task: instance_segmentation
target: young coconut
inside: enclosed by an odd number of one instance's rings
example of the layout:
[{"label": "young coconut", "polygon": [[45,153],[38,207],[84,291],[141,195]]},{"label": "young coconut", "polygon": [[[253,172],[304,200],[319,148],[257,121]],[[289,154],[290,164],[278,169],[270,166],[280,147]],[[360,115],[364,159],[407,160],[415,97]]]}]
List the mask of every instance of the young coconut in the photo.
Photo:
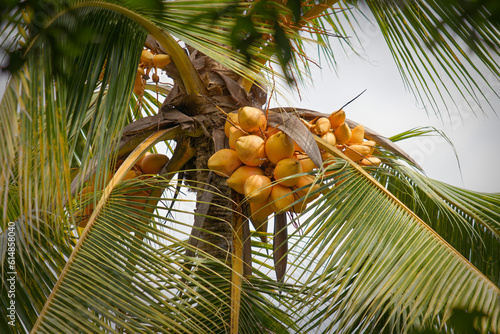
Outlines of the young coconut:
[{"label": "young coconut", "polygon": [[230,133],[230,128],[233,127],[235,126],[233,125],[238,125],[238,111],[234,111],[230,113],[226,115],[228,116],[227,117],[225,123],[224,130],[226,137],[228,137],[229,139]]},{"label": "young coconut", "polygon": [[249,202],[254,203],[260,203],[266,200],[269,196],[272,188],[271,184],[271,180],[267,176],[263,175],[252,175],[245,181],[244,186],[244,195],[248,198]]},{"label": "young coconut", "polygon": [[280,160],[292,157],[295,151],[294,147],[294,143],[292,139],[287,135],[281,131],[268,138],[265,144],[265,150],[267,158],[274,164],[277,164]]},{"label": "young coconut", "polygon": [[153,58],[153,66],[159,68],[161,68],[167,65],[171,62],[171,59],[169,55],[163,54],[155,54]]},{"label": "young coconut", "polygon": [[294,197],[295,201],[299,200],[298,202],[293,205],[290,211],[291,211],[298,214],[303,212],[307,207],[307,203],[302,199],[300,199],[298,195],[295,193],[294,192]]},{"label": "young coconut", "polygon": [[240,127],[245,131],[252,133],[257,133],[264,132],[267,128],[267,120],[264,113],[260,109],[246,106],[238,110],[238,119]]},{"label": "young coconut", "polygon": [[154,55],[148,50],[143,50],[141,54],[140,61],[140,62],[145,64],[149,66],[151,66],[153,65]]},{"label": "young coconut", "polygon": [[333,132],[327,132],[320,137],[327,142],[329,144],[333,146],[337,145],[336,144],[336,138]]},{"label": "young coconut", "polygon": [[361,160],[370,154],[370,147],[363,145],[359,145],[355,144],[349,146],[345,148],[344,154],[352,160],[355,161],[359,161]]},{"label": "young coconut", "polygon": [[[255,228],[256,231],[263,234],[267,233],[268,217],[273,214],[273,210],[269,204],[268,199],[260,203],[254,203],[250,202],[250,220]],[[267,243],[267,235],[260,235],[262,242]]]},{"label": "young coconut", "polygon": [[318,184],[314,184],[314,178],[308,175],[303,175],[305,176],[301,176],[294,189],[299,189],[295,192],[299,197],[304,199],[304,203],[308,203],[314,200],[320,196],[320,192],[315,192],[321,188]]},{"label": "young coconut", "polygon": [[351,138],[351,130],[349,127],[346,123],[343,123],[337,127],[334,132],[334,134],[336,138],[336,142],[339,144],[344,144],[348,143]]},{"label": "young coconut", "polygon": [[274,212],[278,214],[282,213],[290,209],[291,206],[295,200],[294,195],[289,187],[286,187],[279,184],[275,184],[272,188],[271,193],[269,197],[269,201],[270,205]]},{"label": "young coconut", "polygon": [[344,111],[343,110],[339,110],[337,111],[332,113],[328,118],[331,124],[331,128],[334,129],[338,128],[341,124],[345,122],[346,116]]},{"label": "young coconut", "polygon": [[229,146],[231,149],[235,149],[235,143],[237,139],[241,137],[246,135],[246,133],[237,128],[233,126],[232,125],[229,129]]},{"label": "young coconut", "polygon": [[317,167],[316,166],[312,160],[305,154],[295,154],[293,159],[297,159],[300,163],[302,166],[302,172],[309,172],[315,169]]},{"label": "young coconut", "polygon": [[235,150],[240,160],[245,164],[249,166],[259,166],[263,164],[266,160],[265,144],[264,140],[260,137],[255,135],[249,135],[247,136],[243,136],[237,139],[235,143]]},{"label": "young coconut", "polygon": [[243,165],[235,170],[232,174],[226,181],[229,187],[230,187],[237,192],[244,195],[244,186],[245,182],[250,176],[255,175],[264,175],[264,171],[261,168]]},{"label": "young coconut", "polygon": [[375,149],[376,145],[377,145],[375,141],[369,140],[367,141],[362,143],[362,145],[369,147],[370,149],[369,155],[372,155]]},{"label": "young coconut", "polygon": [[215,173],[220,176],[226,177],[230,177],[236,169],[238,169],[242,164],[235,151],[231,149],[221,149],[213,154],[209,159],[207,164],[209,169]]},{"label": "young coconut", "polygon": [[292,158],[288,158],[279,161],[276,166],[274,170],[274,177],[277,182],[281,185],[286,187],[290,187],[296,185],[300,178],[300,176],[289,178],[292,176],[303,172],[302,166],[298,160]]},{"label": "young coconut", "polygon": [[146,156],[145,156],[142,161],[140,166],[143,173],[146,174],[158,174],[161,170],[166,164],[169,160],[169,159],[166,155],[162,154],[151,154]]},{"label": "young coconut", "polygon": [[329,131],[331,127],[331,123],[329,119],[325,117],[320,117],[316,122],[316,123],[314,126],[315,133],[321,136]]},{"label": "young coconut", "polygon": [[359,165],[366,166],[378,166],[381,164],[381,160],[378,158],[373,156],[369,156],[359,161]]},{"label": "young coconut", "polygon": [[351,138],[348,143],[351,144],[360,144],[363,142],[364,136],[364,126],[360,124],[359,124],[351,130]]}]

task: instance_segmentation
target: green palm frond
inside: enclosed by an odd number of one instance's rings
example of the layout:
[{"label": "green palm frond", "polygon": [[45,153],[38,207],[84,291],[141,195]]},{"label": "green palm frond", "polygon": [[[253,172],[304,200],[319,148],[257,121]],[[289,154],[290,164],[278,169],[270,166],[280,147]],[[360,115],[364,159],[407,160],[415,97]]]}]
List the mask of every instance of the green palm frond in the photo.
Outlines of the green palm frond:
[{"label": "green palm frond", "polygon": [[499,198],[498,194],[489,194],[470,191],[451,186],[429,178],[403,165],[386,160],[387,165],[374,171],[374,177],[381,183],[387,185],[387,189],[392,193],[421,218],[434,230],[457,250],[492,281],[496,284],[500,284],[498,266],[495,259],[500,255],[500,250],[499,246],[500,236],[499,230],[500,224]]},{"label": "green palm frond", "polygon": [[302,311],[303,326],[300,332],[309,332],[319,328],[325,332],[363,332],[378,324],[388,332],[404,332],[441,319],[447,319],[454,308],[462,308],[469,311],[479,311],[489,315],[488,326],[496,332],[500,314],[499,304],[500,292],[498,288],[414,214],[355,169],[341,163],[334,168],[341,168],[326,178],[324,187],[331,190],[310,209],[311,216],[301,223],[304,235],[294,246],[303,250],[292,261],[292,267],[306,267],[289,274],[300,276],[304,282],[304,291],[308,297],[308,309]]}]

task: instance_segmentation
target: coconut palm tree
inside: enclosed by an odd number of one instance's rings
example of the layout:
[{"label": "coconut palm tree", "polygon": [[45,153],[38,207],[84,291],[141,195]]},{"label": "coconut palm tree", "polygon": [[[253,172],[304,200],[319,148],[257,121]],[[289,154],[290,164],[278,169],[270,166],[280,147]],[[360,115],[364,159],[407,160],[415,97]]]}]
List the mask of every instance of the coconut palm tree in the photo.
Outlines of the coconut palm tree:
[{"label": "coconut palm tree", "polygon": [[[310,62],[304,43],[315,39],[327,60],[335,62],[330,44],[340,40],[349,47],[348,34],[355,33],[355,1],[226,2],[198,1],[74,1],[58,2],[26,0],[9,3],[2,12],[3,48],[8,54],[9,81],[0,106],[0,207],[1,219],[0,250],[2,269],[0,332],[5,333],[251,333],[460,332],[460,319],[470,331],[500,333],[500,196],[461,189],[426,177],[417,164],[395,144],[398,140],[432,133],[428,128],[414,129],[388,139],[366,128],[364,137],[377,143],[374,156],[382,163],[362,165],[347,145],[332,145],[309,130],[324,113],[290,107],[270,108],[267,103],[276,77],[293,87],[306,79]],[[450,90],[450,82],[466,97],[478,98],[491,83],[486,74],[499,78],[499,12],[494,2],[425,0],[413,1],[369,1],[358,5],[374,15],[409,86],[438,113]],[[247,106],[263,109],[268,124],[290,136],[317,167],[307,173],[317,186],[294,189],[294,193],[316,198],[304,210],[278,211],[253,227],[247,218],[251,213],[246,197],[229,188],[225,178],[207,169],[208,158],[228,145],[224,128],[229,113]],[[150,171],[144,170],[145,153],[160,151],[169,157]],[[143,48],[172,60],[167,64],[153,63]],[[160,84],[147,79],[161,72]],[[348,119],[344,122],[352,129],[358,124]],[[295,196],[294,208],[303,199]]]}]

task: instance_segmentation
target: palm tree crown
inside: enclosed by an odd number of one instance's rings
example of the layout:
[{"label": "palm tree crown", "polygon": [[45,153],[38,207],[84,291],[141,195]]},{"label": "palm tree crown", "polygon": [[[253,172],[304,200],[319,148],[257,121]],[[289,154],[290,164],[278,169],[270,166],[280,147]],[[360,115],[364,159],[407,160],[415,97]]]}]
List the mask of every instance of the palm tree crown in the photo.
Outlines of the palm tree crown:
[{"label": "palm tree crown", "polygon": [[[3,49],[8,56],[9,81],[0,105],[0,212],[2,216],[0,242],[2,269],[0,332],[5,333],[340,333],[459,332],[465,330],[500,333],[500,195],[464,190],[426,177],[418,165],[395,144],[398,140],[428,134],[429,128],[414,129],[388,139],[346,117],[343,110],[322,112],[283,106],[269,110],[268,95],[274,93],[276,78],[292,86],[305,83],[311,62],[304,48],[313,40],[329,61],[336,62],[330,44],[339,41],[350,47],[348,35],[355,32],[355,10],[371,10],[409,87],[438,114],[451,89],[444,76],[465,96],[487,96],[480,84],[493,89],[485,74],[499,78],[499,11],[494,1],[428,0],[411,1],[258,1],[240,2],[192,0],[158,1],[26,1],[10,2],[2,11]],[[270,138],[278,134],[292,144],[291,153],[271,161]],[[256,145],[249,152],[261,162],[246,162],[238,150],[251,135],[261,142],[262,158]],[[254,131],[244,125],[243,111],[254,107],[266,124]],[[299,171],[279,176],[279,164],[286,159],[296,161]],[[255,168],[234,185],[229,178],[243,165]],[[249,180],[270,180],[252,193]],[[216,152],[229,154],[215,162]],[[237,140],[228,134],[241,131]]]}]

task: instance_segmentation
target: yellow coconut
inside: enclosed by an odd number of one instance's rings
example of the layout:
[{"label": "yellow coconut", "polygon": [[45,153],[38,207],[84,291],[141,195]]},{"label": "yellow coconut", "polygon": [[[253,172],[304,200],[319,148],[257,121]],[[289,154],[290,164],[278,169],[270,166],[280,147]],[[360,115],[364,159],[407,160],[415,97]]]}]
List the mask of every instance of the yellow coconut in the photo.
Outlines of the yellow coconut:
[{"label": "yellow coconut", "polygon": [[151,152],[147,152],[136,161],[135,166],[140,168],[140,166],[142,162],[145,157],[151,154]]},{"label": "yellow coconut", "polygon": [[291,211],[298,214],[298,213],[302,213],[307,207],[307,203],[302,199],[301,200],[295,192],[294,197],[295,201],[300,200],[292,206],[290,210]]},{"label": "yellow coconut", "polygon": [[363,142],[364,136],[364,126],[360,124],[359,124],[351,130],[351,138],[348,143],[351,144],[360,144]]},{"label": "yellow coconut", "polygon": [[314,129],[315,133],[321,136],[329,131],[331,127],[331,123],[329,119],[325,117],[320,117],[316,122],[315,126],[314,124]]},{"label": "yellow coconut", "polygon": [[343,123],[337,127],[334,132],[334,134],[336,138],[336,142],[339,144],[344,144],[348,143],[351,138],[351,130],[349,127],[346,123]]},{"label": "yellow coconut", "polygon": [[267,176],[263,175],[252,175],[246,180],[243,187],[244,189],[244,195],[248,198],[249,202],[254,203],[260,203],[266,200],[269,196],[272,188],[271,181]]},{"label": "yellow coconut", "polygon": [[315,169],[316,167],[316,165],[314,163],[307,155],[303,154],[296,154],[295,153],[294,158],[298,160],[302,166],[302,171],[305,172],[309,172]]},{"label": "yellow coconut", "polygon": [[243,136],[237,139],[235,143],[235,149],[238,156],[241,161],[245,164],[251,166],[260,166],[266,161],[265,144],[264,140],[260,137],[255,135],[249,135],[247,136]]},{"label": "yellow coconut", "polygon": [[378,158],[373,156],[369,156],[359,161],[359,164],[363,166],[378,166],[381,164],[381,160]]},{"label": "yellow coconut", "polygon": [[337,145],[336,144],[336,138],[333,132],[327,132],[320,137],[327,142],[329,144],[333,146]]},{"label": "yellow coconut", "polygon": [[245,132],[244,132],[237,128],[233,126],[232,125],[229,129],[229,147],[233,149],[235,149],[235,143],[237,139],[241,137],[246,135]]},{"label": "yellow coconut", "polygon": [[373,154],[374,151],[376,146],[376,142],[371,140],[369,140],[364,142],[361,144],[370,148],[370,150],[369,155]]},{"label": "yellow coconut", "polygon": [[225,133],[226,137],[228,137],[229,139],[230,132],[229,132],[231,127],[234,127],[234,125],[238,125],[238,111],[233,111],[227,115],[227,117],[224,128]]},{"label": "yellow coconut", "polygon": [[289,178],[292,176],[303,172],[302,166],[298,160],[292,158],[288,158],[279,161],[276,166],[274,170],[274,177],[277,182],[285,187],[289,187],[293,186],[297,183],[300,178],[300,176]]},{"label": "yellow coconut", "polygon": [[314,184],[314,177],[307,175],[303,175],[305,176],[301,176],[294,189],[299,189],[295,192],[300,198],[304,198],[306,204],[314,200],[320,196],[320,192],[315,192],[320,189],[319,184]]},{"label": "yellow coconut", "polygon": [[134,85],[133,89],[133,93],[139,96],[142,96],[144,94],[145,88],[145,84],[143,83],[139,83],[141,84]]},{"label": "yellow coconut", "polygon": [[331,124],[331,128],[334,129],[338,128],[341,124],[345,122],[346,116],[344,111],[342,110],[338,110],[340,111],[333,112],[328,118]]},{"label": "yellow coconut", "polygon": [[344,154],[352,160],[354,161],[358,161],[369,155],[370,151],[370,147],[363,145],[354,144],[349,146],[345,148]]},{"label": "yellow coconut", "polygon": [[260,109],[246,106],[238,110],[238,119],[240,127],[244,130],[251,133],[256,133],[265,132],[267,128],[267,120],[264,113]]},{"label": "yellow coconut", "polygon": [[279,214],[289,210],[291,206],[295,200],[294,195],[289,187],[286,187],[279,184],[275,184],[272,188],[271,193],[269,197],[269,201],[270,205],[274,212]]},{"label": "yellow coconut", "polygon": [[264,175],[264,171],[261,168],[243,165],[235,170],[232,174],[226,181],[229,186],[237,192],[244,195],[244,183],[250,176],[255,175]]},{"label": "yellow coconut", "polygon": [[143,81],[144,69],[142,67],[138,67],[135,79],[134,87],[135,86],[143,85]]},{"label": "yellow coconut", "polygon": [[[268,217],[273,214],[273,210],[269,204],[268,199],[260,203],[254,203],[250,202],[250,220],[255,228],[255,230],[261,233],[267,233]],[[261,235],[260,238],[265,244],[267,241],[267,235]]]},{"label": "yellow coconut", "polygon": [[166,164],[169,160],[169,159],[166,155],[162,154],[152,154],[145,156],[141,163],[141,169],[144,174],[158,174],[161,170]]},{"label": "yellow coconut", "polygon": [[268,138],[265,144],[265,149],[267,158],[274,164],[277,164],[280,160],[292,157],[295,151],[294,146],[293,140],[287,135],[283,132],[280,132]]},{"label": "yellow coconut", "polygon": [[141,174],[136,171],[137,170],[131,169],[125,175],[122,180],[123,181],[135,178],[139,176]]},{"label": "yellow coconut", "polygon": [[235,151],[231,149],[221,149],[213,154],[209,159],[207,164],[209,169],[218,175],[225,177],[230,177],[235,170],[239,168],[242,164]]},{"label": "yellow coconut", "polygon": [[155,54],[153,58],[153,66],[161,68],[167,65],[171,62],[171,59],[169,55],[163,54]]},{"label": "yellow coconut", "polygon": [[154,55],[148,50],[143,50],[141,54],[141,58],[140,59],[141,63],[143,63],[149,66],[153,65]]}]

